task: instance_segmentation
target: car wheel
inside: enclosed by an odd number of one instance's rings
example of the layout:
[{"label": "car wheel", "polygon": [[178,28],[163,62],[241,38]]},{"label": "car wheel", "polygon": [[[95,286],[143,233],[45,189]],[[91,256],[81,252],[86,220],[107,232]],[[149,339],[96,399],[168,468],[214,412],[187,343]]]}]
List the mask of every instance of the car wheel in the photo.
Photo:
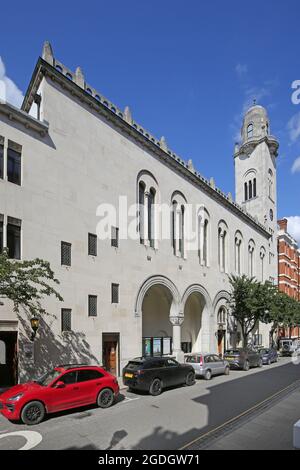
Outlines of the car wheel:
[{"label": "car wheel", "polygon": [[205,373],[204,377],[206,381],[207,379],[207,381],[211,380],[212,376],[212,374],[210,370],[207,370]]},{"label": "car wheel", "polygon": [[162,390],[162,383],[160,379],[157,378],[153,380],[150,386],[149,393],[153,396],[157,396],[161,394]]},{"label": "car wheel", "polygon": [[249,371],[250,368],[249,361],[245,361],[243,368],[244,371]]},{"label": "car wheel", "polygon": [[45,413],[45,408],[43,404],[41,402],[37,401],[33,401],[28,403],[23,407],[21,414],[21,419],[24,424],[29,425],[34,425],[38,424],[44,419]]},{"label": "car wheel", "polygon": [[195,373],[191,371],[191,372],[188,373],[186,377],[186,382],[185,382],[187,386],[191,386],[195,384]]},{"label": "car wheel", "polygon": [[228,376],[230,373],[230,367],[227,366],[225,369],[225,370],[224,374]]},{"label": "car wheel", "polygon": [[111,406],[113,404],[114,400],[114,394],[112,390],[108,388],[103,388],[99,393],[97,399],[97,403],[98,407],[103,408],[107,408]]}]

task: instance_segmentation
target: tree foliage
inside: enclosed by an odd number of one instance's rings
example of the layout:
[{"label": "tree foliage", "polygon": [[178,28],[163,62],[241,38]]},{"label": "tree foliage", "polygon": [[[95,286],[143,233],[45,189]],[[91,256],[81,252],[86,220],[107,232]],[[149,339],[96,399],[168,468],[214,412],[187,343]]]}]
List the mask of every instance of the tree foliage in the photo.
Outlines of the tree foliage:
[{"label": "tree foliage", "polygon": [[250,333],[254,330],[259,321],[265,323],[271,323],[271,336],[282,326],[291,326],[300,324],[300,303],[286,294],[278,290],[278,288],[269,282],[261,283],[254,278],[249,278],[244,275],[240,277],[231,275],[229,278],[231,289],[229,304],[232,316],[236,319],[241,328],[244,346],[247,346]]},{"label": "tree foliage", "polygon": [[60,282],[55,278],[54,273],[51,269],[49,262],[39,259],[19,261],[9,259],[7,251],[5,250],[0,255],[0,299],[13,301],[14,310],[17,312],[22,308],[26,310],[31,316],[36,315],[41,315],[47,313],[42,306],[42,302],[46,296],[53,296],[62,302],[62,298],[55,288]]}]

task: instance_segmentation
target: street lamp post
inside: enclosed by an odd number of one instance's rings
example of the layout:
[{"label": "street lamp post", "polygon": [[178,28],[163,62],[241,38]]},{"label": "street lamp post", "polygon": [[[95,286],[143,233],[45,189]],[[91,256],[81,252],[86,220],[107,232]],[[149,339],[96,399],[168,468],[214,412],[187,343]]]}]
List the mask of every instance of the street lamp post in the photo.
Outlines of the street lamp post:
[{"label": "street lamp post", "polygon": [[33,316],[30,320],[31,328],[32,328],[31,341],[35,341],[34,340],[36,336],[37,331],[39,327],[39,323],[40,321],[38,317],[37,316]]}]

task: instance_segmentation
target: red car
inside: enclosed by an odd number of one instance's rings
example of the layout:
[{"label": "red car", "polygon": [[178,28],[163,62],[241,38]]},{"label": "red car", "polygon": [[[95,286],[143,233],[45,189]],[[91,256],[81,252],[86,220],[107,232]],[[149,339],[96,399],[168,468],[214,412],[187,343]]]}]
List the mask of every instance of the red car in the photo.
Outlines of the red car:
[{"label": "red car", "polygon": [[40,423],[43,419],[46,413],[51,413],[92,404],[96,404],[102,408],[107,408],[113,404],[115,399],[119,393],[119,387],[117,379],[102,368],[97,366],[67,365],[63,365],[55,368],[43,376],[38,380],[14,386],[0,395],[0,411],[8,420],[22,420],[23,424],[31,425]]}]

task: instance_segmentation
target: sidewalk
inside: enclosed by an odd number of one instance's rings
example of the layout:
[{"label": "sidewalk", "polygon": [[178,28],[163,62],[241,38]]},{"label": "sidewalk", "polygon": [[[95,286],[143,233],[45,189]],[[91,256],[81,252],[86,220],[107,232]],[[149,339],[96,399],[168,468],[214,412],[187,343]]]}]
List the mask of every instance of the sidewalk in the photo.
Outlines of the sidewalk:
[{"label": "sidewalk", "polygon": [[300,418],[300,388],[293,392],[265,411],[241,425],[231,432],[223,436],[208,444],[204,449],[209,450],[293,450],[293,426]]}]

